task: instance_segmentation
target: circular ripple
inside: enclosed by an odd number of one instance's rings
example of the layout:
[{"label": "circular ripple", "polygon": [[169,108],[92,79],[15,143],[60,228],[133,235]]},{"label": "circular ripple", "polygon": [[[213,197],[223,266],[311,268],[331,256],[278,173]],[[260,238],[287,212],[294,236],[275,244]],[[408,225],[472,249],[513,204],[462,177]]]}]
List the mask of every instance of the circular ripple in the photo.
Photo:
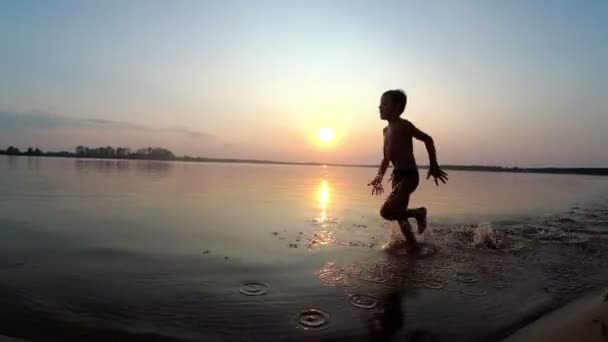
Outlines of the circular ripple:
[{"label": "circular ripple", "polygon": [[450,291],[460,291],[462,290],[458,287],[453,285],[450,285],[444,288],[447,290]]},{"label": "circular ripple", "polygon": [[497,282],[492,285],[496,288],[508,288],[511,286],[508,283],[504,282]]},{"label": "circular ripple", "polygon": [[424,287],[431,289],[442,289],[444,288],[444,284],[436,281],[429,281],[425,283],[424,282]]},{"label": "circular ripple", "polygon": [[258,282],[252,282],[244,285],[240,288],[240,292],[243,294],[250,296],[256,296],[263,295],[267,293],[270,287],[266,284]]},{"label": "circular ripple", "polygon": [[364,294],[357,294],[350,296],[350,303],[354,306],[360,308],[366,309],[370,309],[376,307],[378,300],[375,298],[371,296]]},{"label": "circular ripple", "polygon": [[477,290],[470,289],[466,290],[461,291],[465,294],[473,296],[483,296],[487,295],[487,291],[483,290]]},{"label": "circular ripple", "polygon": [[299,313],[297,317],[298,323],[302,326],[306,328],[318,329],[323,327],[329,323],[329,315],[322,311],[317,309],[308,309]]},{"label": "circular ripple", "polygon": [[458,280],[461,282],[466,283],[474,283],[478,282],[478,279],[472,275],[465,273],[457,273],[456,278]]}]

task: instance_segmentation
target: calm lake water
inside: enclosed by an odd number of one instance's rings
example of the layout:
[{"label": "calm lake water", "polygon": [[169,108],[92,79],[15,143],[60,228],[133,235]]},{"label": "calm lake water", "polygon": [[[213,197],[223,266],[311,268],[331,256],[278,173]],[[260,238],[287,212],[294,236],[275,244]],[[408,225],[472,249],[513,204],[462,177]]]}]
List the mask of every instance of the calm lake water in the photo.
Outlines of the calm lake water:
[{"label": "calm lake water", "polygon": [[[344,297],[344,289],[362,289],[348,269],[366,262],[377,265],[359,267],[367,271],[379,264],[386,265],[386,253],[380,247],[389,237],[391,226],[380,218],[378,211],[384,197],[372,197],[366,185],[377,170],[369,168],[129,161],[20,157],[0,156],[0,289],[4,313],[0,315],[0,333],[29,338],[56,336],[56,340],[127,335],[147,339],[244,339],[239,331],[249,331],[252,340],[270,336],[298,339],[370,335],[366,324],[353,323],[351,315],[361,315]],[[436,187],[432,181],[422,181],[410,204],[429,208],[430,229],[424,238],[434,256],[419,263],[440,277],[457,264],[468,273],[473,269],[490,278],[495,267],[508,259],[514,269],[531,268],[530,280],[539,292],[546,286],[564,287],[564,281],[543,277],[542,258],[564,263],[559,255],[577,255],[580,259],[569,257],[567,263],[585,262],[600,269],[604,254],[590,247],[602,243],[608,226],[608,178],[586,176],[468,172],[451,171],[449,184]],[[529,314],[550,306],[544,302],[529,308],[494,309],[495,296],[480,304],[480,314],[502,313],[495,326],[477,327],[445,320],[453,323],[454,331],[440,338],[457,336],[483,340],[524,320]],[[491,228],[506,254],[491,254],[493,267],[480,267],[480,253],[491,253],[471,244],[478,224]],[[322,330],[303,328],[293,316],[310,307],[319,307],[333,314]],[[249,281],[261,281],[273,291],[261,296],[243,296],[238,289]],[[568,284],[562,292],[572,296],[603,283],[604,277]],[[507,299],[538,298],[538,294],[510,289]],[[419,306],[427,307],[440,299],[422,296]],[[517,274],[499,281],[516,283]],[[461,305],[442,299],[442,305]],[[552,306],[560,301],[551,297]],[[526,261],[518,257],[527,252]]]}]

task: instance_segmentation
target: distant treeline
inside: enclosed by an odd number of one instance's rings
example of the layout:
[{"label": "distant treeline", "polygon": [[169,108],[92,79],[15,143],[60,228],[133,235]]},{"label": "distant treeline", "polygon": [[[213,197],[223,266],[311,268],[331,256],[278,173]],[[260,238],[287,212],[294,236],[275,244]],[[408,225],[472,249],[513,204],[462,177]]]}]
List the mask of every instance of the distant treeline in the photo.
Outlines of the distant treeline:
[{"label": "distant treeline", "polygon": [[21,151],[17,148],[13,146],[9,146],[7,150],[0,150],[0,154],[11,155],[38,156],[68,157],[83,158],[101,158],[124,159],[136,159],[159,160],[176,160],[175,155],[170,150],[159,147],[148,147],[137,149],[134,153],[128,147],[119,147],[115,148],[111,146],[91,148],[83,146],[77,146],[74,152],[63,151],[55,152],[44,152],[37,148],[30,147],[25,151]]},{"label": "distant treeline", "polygon": [[469,166],[453,165],[442,165],[442,168],[448,170],[474,171],[487,172],[503,172],[526,173],[562,174],[598,175],[608,175],[608,168],[558,168],[554,167],[534,168],[505,167],[497,166],[477,166],[473,165]]},{"label": "distant treeline", "polygon": [[[74,152],[63,151],[57,152],[44,152],[37,148],[29,147],[26,151],[21,151],[13,146],[9,146],[6,150],[0,150],[0,155],[46,156],[55,157],[94,158],[155,160],[202,162],[243,163],[290,165],[299,165],[322,166],[320,165],[347,167],[378,167],[378,165],[354,164],[347,164],[308,162],[292,162],[265,160],[249,159],[217,158],[183,156],[179,157],[175,156],[173,152],[165,148],[159,147],[147,147],[138,149],[133,152],[129,147],[115,147],[110,146],[91,148],[84,146],[77,146]],[[557,168],[553,167],[539,168],[527,168],[492,166],[482,166],[472,165],[468,166],[456,165],[441,165],[445,170],[453,170],[491,172],[539,173],[550,174],[572,174],[608,176],[608,168]],[[426,168],[429,166],[421,166],[421,168]]]}]

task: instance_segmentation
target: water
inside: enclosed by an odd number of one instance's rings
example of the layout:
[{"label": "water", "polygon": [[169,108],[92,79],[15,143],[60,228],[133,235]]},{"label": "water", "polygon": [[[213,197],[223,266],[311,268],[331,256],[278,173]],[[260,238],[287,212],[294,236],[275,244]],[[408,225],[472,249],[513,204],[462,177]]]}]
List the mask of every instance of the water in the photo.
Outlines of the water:
[{"label": "water", "polygon": [[[388,254],[380,248],[389,239],[392,227],[377,214],[383,198],[371,196],[367,185],[377,170],[365,168],[63,159],[0,156],[0,303],[6,308],[0,316],[0,333],[24,337],[57,336],[57,340],[77,339],[84,334],[97,337],[118,336],[147,339],[241,339],[245,330],[252,339],[274,338],[297,339],[368,336],[371,332],[406,334],[421,330],[442,339],[461,335],[473,340],[495,336],[587,289],[607,284],[601,264],[608,260],[601,247],[608,235],[608,183],[605,178],[586,176],[464,172],[450,172],[450,183],[437,188],[432,181],[422,181],[411,202],[413,207],[424,205],[429,209],[429,228],[423,237],[423,252],[416,258]],[[332,317],[320,330],[298,329],[298,314],[314,306]],[[456,320],[464,303],[477,307],[479,316],[494,318],[496,323],[482,327]],[[400,321],[395,332],[380,323],[362,323],[358,299],[379,298],[377,308],[365,311],[369,320]],[[407,300],[419,314],[404,326],[400,311],[383,317],[380,312],[395,310],[390,303]],[[426,322],[423,318],[440,310],[441,314]],[[357,294],[354,304],[344,290]],[[518,301],[529,301],[529,306],[513,305]],[[467,311],[471,322],[479,318]]]}]

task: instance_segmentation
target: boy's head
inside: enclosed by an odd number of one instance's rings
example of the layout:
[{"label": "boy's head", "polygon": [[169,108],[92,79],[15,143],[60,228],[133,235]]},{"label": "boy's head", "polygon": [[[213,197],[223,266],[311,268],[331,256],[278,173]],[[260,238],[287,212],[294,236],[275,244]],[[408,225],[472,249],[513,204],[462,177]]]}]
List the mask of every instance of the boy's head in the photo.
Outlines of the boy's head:
[{"label": "boy's head", "polygon": [[381,99],[379,108],[380,114],[380,118],[383,120],[389,120],[398,118],[403,112],[405,108],[407,101],[407,96],[405,92],[399,89],[400,90],[389,90],[383,93]]}]

